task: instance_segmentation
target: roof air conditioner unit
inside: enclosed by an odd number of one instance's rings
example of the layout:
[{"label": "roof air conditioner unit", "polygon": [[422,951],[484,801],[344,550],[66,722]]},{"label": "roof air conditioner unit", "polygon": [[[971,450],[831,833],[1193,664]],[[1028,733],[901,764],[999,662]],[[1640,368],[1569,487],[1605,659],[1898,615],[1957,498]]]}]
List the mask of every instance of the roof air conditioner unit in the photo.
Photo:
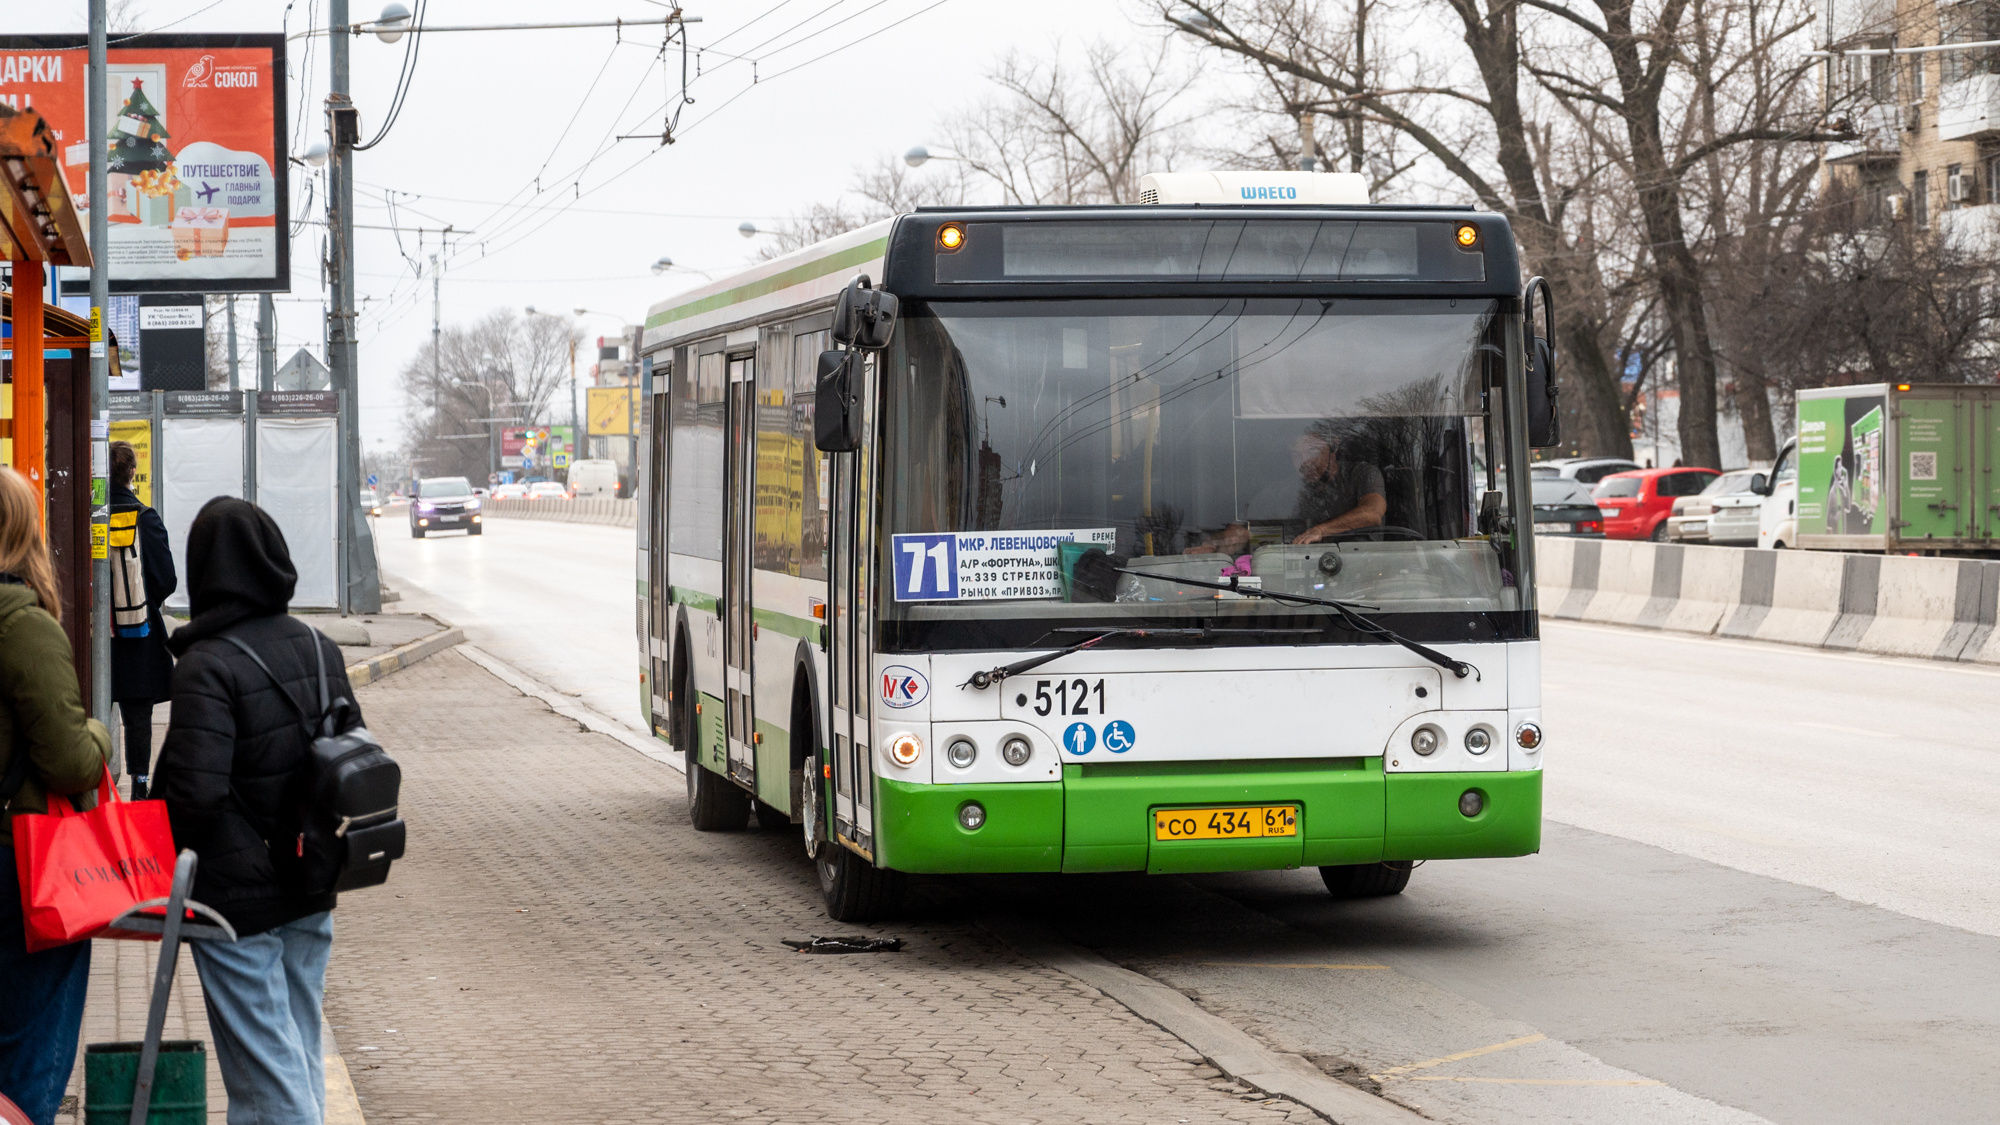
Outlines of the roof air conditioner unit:
[{"label": "roof air conditioner unit", "polygon": [[1139,203],[1165,205],[1213,204],[1260,205],[1277,204],[1351,206],[1369,204],[1367,179],[1359,173],[1314,173],[1294,171],[1254,172],[1209,172],[1155,173],[1141,177]]}]

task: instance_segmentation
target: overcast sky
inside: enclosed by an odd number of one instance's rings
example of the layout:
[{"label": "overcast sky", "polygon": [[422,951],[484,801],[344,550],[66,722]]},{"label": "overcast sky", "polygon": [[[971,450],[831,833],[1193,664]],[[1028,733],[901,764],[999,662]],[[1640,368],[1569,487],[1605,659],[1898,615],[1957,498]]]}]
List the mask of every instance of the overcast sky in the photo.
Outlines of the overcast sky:
[{"label": "overcast sky", "polygon": [[[381,146],[357,155],[357,222],[403,229],[357,232],[362,436],[367,450],[393,448],[402,439],[397,373],[426,341],[432,321],[428,254],[438,249],[438,229],[455,226],[441,288],[443,322],[470,321],[496,307],[601,310],[583,322],[592,335],[641,319],[648,305],[704,280],[691,272],[654,277],[648,267],[661,256],[717,275],[747,265],[756,247],[736,232],[742,221],[767,223],[843,191],[859,166],[936,138],[949,112],[987,96],[986,69],[1009,49],[1045,55],[1056,40],[1152,38],[1154,29],[1133,26],[1134,0],[687,0],[692,45],[703,50],[675,145],[608,139],[622,133],[660,133],[661,107],[681,80],[678,46],[662,70],[659,27],[573,30],[441,33],[425,37],[401,117]],[[325,0],[137,0],[133,23],[142,30],[296,32],[327,23]],[[665,10],[651,0],[432,0],[426,21],[435,25],[657,18]],[[309,227],[293,244],[293,292],[279,299],[279,360],[322,339],[321,230]],[[406,49],[365,36],[352,42],[353,88],[366,137],[374,135],[390,105]],[[322,134],[327,54],[324,38],[291,43],[294,154]],[[82,30],[83,0],[0,0],[0,26],[15,32]],[[246,367],[255,300],[238,305]],[[352,19],[373,18],[376,0],[353,0]]]}]

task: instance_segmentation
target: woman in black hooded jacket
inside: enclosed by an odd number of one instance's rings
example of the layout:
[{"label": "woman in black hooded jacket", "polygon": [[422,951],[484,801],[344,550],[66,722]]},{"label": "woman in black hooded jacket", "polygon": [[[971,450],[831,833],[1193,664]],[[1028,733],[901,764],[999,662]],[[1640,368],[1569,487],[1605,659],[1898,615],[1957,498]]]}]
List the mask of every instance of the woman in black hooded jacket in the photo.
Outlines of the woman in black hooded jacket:
[{"label": "woman in black hooded jacket", "polygon": [[[336,645],[286,612],[297,580],[282,533],[268,514],[249,502],[220,496],[205,505],[190,528],[186,558],[191,620],[168,641],[176,656],[169,728],[154,771],[153,796],[166,801],[176,842],[200,856],[193,897],[227,916],[240,937],[235,944],[196,942],[193,949],[230,1104],[261,1125],[318,1125],[325,1113],[319,1006],[331,944],[334,895],[307,895],[294,887],[288,861],[295,853],[311,738],[301,707],[317,726],[320,693],[315,653],[324,664],[330,700],[354,699]],[[270,668],[269,676],[229,638],[248,644]],[[350,705],[342,730],[360,725],[359,708]]]}]

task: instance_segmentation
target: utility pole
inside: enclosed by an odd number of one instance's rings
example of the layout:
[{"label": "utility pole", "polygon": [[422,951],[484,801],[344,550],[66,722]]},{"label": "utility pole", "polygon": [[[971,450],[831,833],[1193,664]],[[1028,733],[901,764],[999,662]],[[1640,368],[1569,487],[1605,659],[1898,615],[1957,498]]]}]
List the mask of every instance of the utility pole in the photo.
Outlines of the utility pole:
[{"label": "utility pole", "polygon": [[441,426],[441,422],[438,418],[438,401],[440,381],[441,311],[441,279],[438,274],[440,257],[436,252],[430,256],[430,261],[433,278],[433,365],[433,426]]},{"label": "utility pole", "polygon": [[1314,132],[1315,114],[1310,111],[1303,111],[1299,117],[1299,131],[1301,147],[1299,165],[1300,171],[1311,172],[1315,171],[1317,166],[1316,149],[1316,141]]},{"label": "utility pole", "polygon": [[258,311],[258,388],[261,392],[274,390],[275,373],[276,369],[275,356],[276,347],[274,302],[270,293],[259,294]]},{"label": "utility pole", "polygon": [[234,392],[241,391],[239,351],[235,310],[236,299],[233,293],[227,296],[227,311],[226,328],[227,332],[229,391]]},{"label": "utility pole", "polygon": [[91,488],[92,586],[90,632],[92,680],[91,714],[106,726],[114,729],[111,694],[110,641],[111,595],[108,549],[97,545],[108,543],[109,395],[109,366],[105,314],[108,304],[108,184],[106,0],[88,0],[87,114],[86,137],[89,153],[88,188],[91,259],[90,288],[91,321],[90,351],[92,453]]},{"label": "utility pole", "polygon": [[360,122],[349,91],[350,48],[354,33],[350,25],[348,0],[328,0],[330,88],[326,103],[330,147],[328,215],[332,307],[327,321],[328,357],[333,387],[339,395],[338,508],[341,532],[339,570],[342,613],[380,613],[380,588],[371,533],[359,504],[358,366],[356,353],[355,274],[353,259],[353,151],[360,141]]}]

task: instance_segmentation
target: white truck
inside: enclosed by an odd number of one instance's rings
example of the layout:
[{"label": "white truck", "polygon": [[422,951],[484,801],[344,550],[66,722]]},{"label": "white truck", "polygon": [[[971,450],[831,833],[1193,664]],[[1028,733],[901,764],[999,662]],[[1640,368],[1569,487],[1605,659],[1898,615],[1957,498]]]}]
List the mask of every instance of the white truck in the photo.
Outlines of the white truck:
[{"label": "white truck", "polygon": [[618,473],[616,461],[606,459],[589,459],[574,462],[568,470],[567,487],[574,499],[615,498],[618,493]]}]

